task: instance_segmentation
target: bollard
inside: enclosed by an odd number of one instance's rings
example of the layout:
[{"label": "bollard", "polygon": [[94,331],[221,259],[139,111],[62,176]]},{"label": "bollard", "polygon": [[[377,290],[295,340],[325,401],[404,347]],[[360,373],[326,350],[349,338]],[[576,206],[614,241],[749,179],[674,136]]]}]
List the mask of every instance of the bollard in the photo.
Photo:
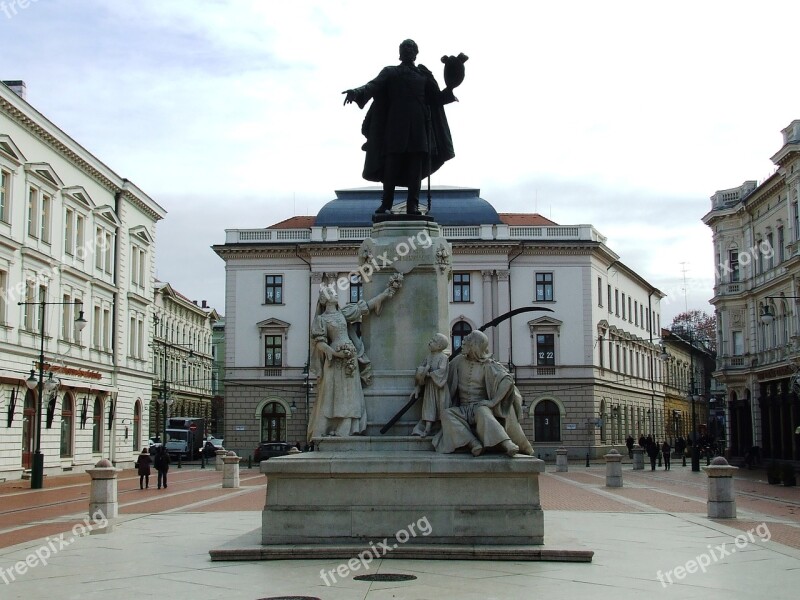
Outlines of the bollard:
[{"label": "bollard", "polygon": [[622,472],[622,456],[616,449],[612,449],[609,453],[605,455],[606,463],[606,487],[623,487]]},{"label": "bollard", "polygon": [[182,468],[182,454],[180,453],[178,453],[178,461],[177,468],[180,469]]},{"label": "bollard", "polygon": [[590,456],[588,452],[587,451],[586,458],[586,462],[585,466],[588,467],[590,467]]},{"label": "bollard", "polygon": [[633,470],[644,470],[644,450],[640,447],[635,447],[633,450]]},{"label": "bollard", "polygon": [[223,471],[223,458],[227,455],[228,451],[220,449],[216,451],[216,456],[215,471]]},{"label": "bollard", "polygon": [[239,462],[241,460],[234,451],[227,451],[222,457],[223,465],[222,488],[240,488]]},{"label": "bollard", "polygon": [[252,455],[248,455],[248,467],[246,468],[251,469],[252,467]]},{"label": "bollard", "polygon": [[702,467],[709,479],[707,510],[708,517],[720,519],[727,518],[736,518],[735,491],[733,481],[733,475],[737,467],[730,466],[724,457],[717,457],[712,461],[711,465]]},{"label": "bollard", "polygon": [[556,472],[568,472],[568,461],[567,452],[566,448],[561,447],[557,449],[556,454]]},{"label": "bollard", "polygon": [[205,453],[203,452],[201,452],[201,469],[205,469]]},{"label": "bollard", "polygon": [[117,518],[118,512],[117,478],[120,470],[113,467],[112,463],[106,459],[101,459],[93,469],[87,469],[87,473],[91,476],[89,515],[97,524],[98,520],[97,516],[101,514],[107,524],[103,527],[95,527],[90,530],[90,534],[100,534],[113,532],[113,520]]}]

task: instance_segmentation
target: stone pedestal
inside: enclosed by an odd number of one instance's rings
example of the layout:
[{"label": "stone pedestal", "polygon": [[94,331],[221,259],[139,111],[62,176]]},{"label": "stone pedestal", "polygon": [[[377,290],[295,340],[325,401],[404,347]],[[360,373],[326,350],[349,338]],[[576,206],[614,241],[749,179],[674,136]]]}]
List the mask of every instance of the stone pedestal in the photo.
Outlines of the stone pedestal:
[{"label": "stone pedestal", "polygon": [[543,460],[521,455],[511,458],[499,454],[474,457],[468,454],[443,455],[432,452],[373,452],[317,452],[274,458],[261,463],[261,471],[268,476],[267,500],[262,522],[262,545],[299,544],[309,546],[309,556],[313,556],[313,546],[343,545],[376,543],[386,538],[393,540],[399,531],[416,528],[417,532],[405,542],[416,545],[456,545],[527,546],[544,544],[544,520],[540,504],[538,475],[545,470]]},{"label": "stone pedestal", "polygon": [[609,453],[605,455],[606,465],[606,487],[623,487],[622,470],[622,457],[616,449],[612,449]]},{"label": "stone pedestal", "polygon": [[633,470],[644,470],[644,452],[642,448],[637,446],[633,450]]},{"label": "stone pedestal", "polygon": [[737,467],[730,466],[724,457],[716,457],[710,465],[701,467],[708,477],[708,491],[707,512],[708,518],[736,518],[735,492],[734,488],[733,475]]},{"label": "stone pedestal", "polygon": [[568,472],[568,462],[567,451],[564,447],[556,449],[556,472]]},{"label": "stone pedestal", "polygon": [[228,451],[224,450],[216,450],[215,467],[215,471],[223,471],[224,467],[224,457],[228,455]]},{"label": "stone pedestal", "polygon": [[[374,297],[385,289],[391,276],[396,273],[404,274],[403,288],[384,304],[380,316],[372,314],[364,319],[361,329],[366,351],[373,365],[373,384],[364,388],[368,420],[368,435],[375,435],[404,406],[414,388],[414,372],[428,354],[427,342],[437,331],[449,336],[448,289],[452,249],[435,222],[406,220],[375,223],[371,237],[364,240],[358,253],[365,300]],[[388,433],[392,435],[408,435],[420,417],[421,403],[417,403]]]},{"label": "stone pedestal", "polygon": [[234,451],[228,451],[225,456],[222,456],[223,464],[222,488],[240,488],[240,478],[239,465],[241,458],[237,456]]},{"label": "stone pedestal", "polygon": [[97,514],[102,515],[107,522],[106,527],[94,527],[90,533],[108,533],[113,531],[113,521],[118,515],[118,492],[117,480],[120,469],[116,469],[108,459],[102,459],[93,468],[86,471],[91,477],[89,516],[97,522]]}]

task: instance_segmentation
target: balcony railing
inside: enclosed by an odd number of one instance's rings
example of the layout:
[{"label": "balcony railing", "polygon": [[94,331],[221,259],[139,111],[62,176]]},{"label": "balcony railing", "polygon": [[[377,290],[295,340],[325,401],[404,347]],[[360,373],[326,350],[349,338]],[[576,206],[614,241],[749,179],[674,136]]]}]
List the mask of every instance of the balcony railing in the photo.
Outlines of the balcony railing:
[{"label": "balcony railing", "polygon": [[[490,225],[442,226],[442,233],[445,238],[452,240],[468,239],[491,240],[570,240],[592,241],[604,243],[607,239],[590,225],[560,226],[511,226],[503,224]],[[372,227],[313,227],[304,229],[226,229],[226,244],[278,244],[290,242],[316,242],[359,241],[371,236]]]}]

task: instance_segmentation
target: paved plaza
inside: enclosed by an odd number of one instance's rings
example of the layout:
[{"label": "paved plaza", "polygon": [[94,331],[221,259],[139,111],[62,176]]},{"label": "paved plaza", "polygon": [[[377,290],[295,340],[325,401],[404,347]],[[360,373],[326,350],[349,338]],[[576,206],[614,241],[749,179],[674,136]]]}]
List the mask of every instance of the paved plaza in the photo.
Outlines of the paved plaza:
[{"label": "paved plaza", "polygon": [[[309,596],[324,599],[476,599],[582,598],[624,600],[630,598],[733,599],[796,598],[800,574],[800,493],[798,489],[766,485],[763,471],[739,471],[736,479],[738,519],[710,521],[705,515],[706,476],[677,465],[670,471],[632,471],[624,465],[624,488],[605,488],[603,466],[570,465],[569,473],[555,473],[553,464],[540,479],[546,543],[577,545],[594,550],[593,563],[514,562],[378,559],[350,570],[345,559],[244,562],[210,562],[208,550],[259,534],[266,481],[256,470],[243,470],[240,490],[221,490],[221,473],[188,469],[174,473],[168,490],[140,490],[132,471],[120,474],[120,517],[110,534],[73,536],[72,528],[86,517],[86,474],[49,478],[44,490],[26,490],[27,482],[0,483],[0,598],[144,599],[153,598],[254,599]],[[399,582],[356,581],[355,576],[374,574],[413,574],[415,580]],[[11,567],[26,559],[33,565],[6,584]],[[45,564],[36,557],[47,555]]]}]

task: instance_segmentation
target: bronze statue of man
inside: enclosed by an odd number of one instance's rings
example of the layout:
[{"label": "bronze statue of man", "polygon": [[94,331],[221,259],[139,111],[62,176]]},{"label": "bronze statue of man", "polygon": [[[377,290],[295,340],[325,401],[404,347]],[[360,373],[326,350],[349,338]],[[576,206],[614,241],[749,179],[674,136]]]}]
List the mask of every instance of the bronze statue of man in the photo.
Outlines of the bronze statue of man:
[{"label": "bronze statue of man", "polygon": [[418,49],[414,40],[406,39],[399,46],[400,65],[384,67],[377,77],[362,87],[346,90],[345,105],[354,102],[362,109],[371,97],[373,101],[362,126],[362,132],[367,139],[363,147],[366,152],[363,176],[367,181],[383,182],[382,202],[375,214],[385,214],[391,211],[396,186],[408,187],[406,214],[419,215],[419,196],[422,179],[435,171],[446,161],[454,157],[452,139],[443,106],[456,100],[451,87],[440,90],[432,72],[422,65],[415,65]]}]

